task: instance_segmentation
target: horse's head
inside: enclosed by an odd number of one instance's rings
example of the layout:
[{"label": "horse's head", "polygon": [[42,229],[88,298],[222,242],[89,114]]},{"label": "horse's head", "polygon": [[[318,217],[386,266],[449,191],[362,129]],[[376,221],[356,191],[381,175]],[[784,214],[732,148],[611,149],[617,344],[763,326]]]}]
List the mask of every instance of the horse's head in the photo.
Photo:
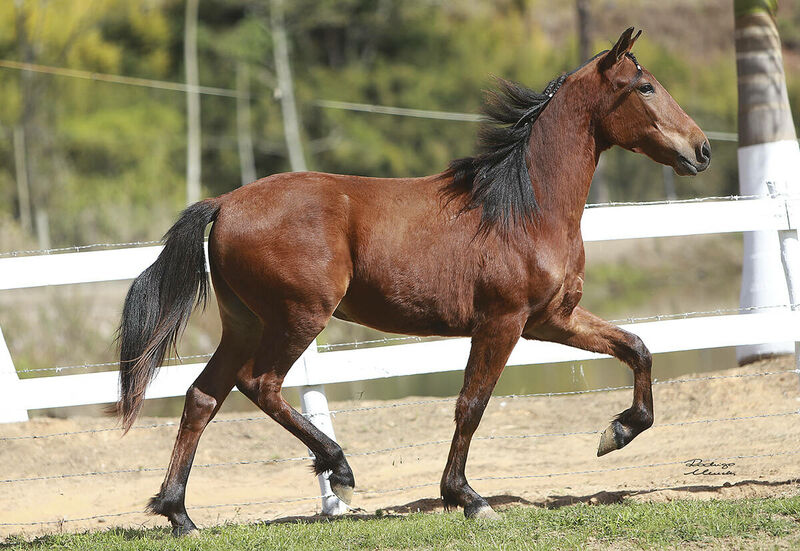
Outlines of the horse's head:
[{"label": "horse's head", "polygon": [[642,67],[630,51],[641,31],[634,36],[632,27],[624,31],[612,49],[598,56],[594,62],[607,101],[601,101],[597,111],[595,123],[601,137],[609,146],[618,145],[631,151],[643,153],[658,162],[671,167],[680,175],[694,175],[710,166],[711,149],[707,138],[698,126],[683,110],[651,73]]}]

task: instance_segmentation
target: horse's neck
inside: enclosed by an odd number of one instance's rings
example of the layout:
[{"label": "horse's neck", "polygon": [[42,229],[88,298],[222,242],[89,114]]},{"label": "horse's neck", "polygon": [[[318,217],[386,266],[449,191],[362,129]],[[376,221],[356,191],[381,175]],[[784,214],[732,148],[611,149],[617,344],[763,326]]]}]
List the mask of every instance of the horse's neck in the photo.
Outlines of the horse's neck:
[{"label": "horse's neck", "polygon": [[546,219],[579,227],[581,217],[597,162],[599,151],[592,125],[591,106],[584,102],[572,87],[563,87],[561,97],[557,94],[533,126],[531,132],[529,169],[534,192],[541,209],[541,215]]}]

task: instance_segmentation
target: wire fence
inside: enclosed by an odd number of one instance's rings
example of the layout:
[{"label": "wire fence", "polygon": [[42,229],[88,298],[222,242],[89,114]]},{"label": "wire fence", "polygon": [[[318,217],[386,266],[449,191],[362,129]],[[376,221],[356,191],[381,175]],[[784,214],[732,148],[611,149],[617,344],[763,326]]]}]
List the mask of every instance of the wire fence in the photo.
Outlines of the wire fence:
[{"label": "wire fence", "polygon": [[[694,317],[730,315],[784,309],[795,309],[798,305],[788,303],[783,304],[728,308],[721,308],[710,310],[703,310],[670,314],[658,314],[647,316],[619,318],[608,321],[617,324],[625,323],[632,324],[659,321],[696,318]],[[351,350],[396,344],[427,342],[446,339],[446,337],[399,336],[341,343],[319,344],[316,349],[321,352],[326,352],[338,350]],[[105,367],[118,367],[119,361],[101,362],[49,367],[18,369],[17,374],[44,373],[59,373],[67,371],[89,370]],[[190,355],[172,356],[165,359],[163,365],[179,365],[186,360],[210,358],[214,353],[203,353]]]},{"label": "wire fence", "polygon": [[[338,415],[370,412],[379,410],[443,404],[455,402],[453,397],[399,402],[394,402],[383,404],[331,410],[327,412],[303,415],[309,418],[319,415],[325,415],[329,414],[334,417]],[[800,373],[800,369],[783,370],[725,375],[718,375],[666,380],[653,380],[652,385],[663,385],[682,384],[714,380],[748,378],[781,375],[792,373]],[[633,385],[623,385],[581,390],[519,394],[498,395],[492,396],[496,400],[514,400],[547,397],[571,396],[633,389]],[[20,436],[0,437],[0,442],[20,440],[31,440],[66,437],[80,435],[120,431],[120,426],[116,426],[45,434],[39,434]],[[249,416],[237,418],[212,420],[211,424],[262,422],[269,419],[263,416]],[[147,430],[178,426],[178,422],[166,422],[141,425],[135,425],[129,430]]]},{"label": "wire fence", "polygon": [[[106,476],[124,474],[131,474],[155,472],[163,472],[168,469],[161,467],[137,467],[102,471],[92,471],[77,473],[64,473],[52,475],[6,479],[0,479],[0,484],[5,484],[62,479]],[[725,422],[732,422],[800,415],[800,410],[756,415],[705,419],[666,423],[655,425],[653,429]],[[594,435],[603,432],[598,430],[584,430],[586,431],[553,432],[513,435],[494,435],[473,437],[473,441],[513,440]],[[252,465],[261,465],[312,460],[307,456],[268,459],[242,459],[223,462],[196,464],[192,467],[200,469]],[[424,447],[451,444],[450,438],[414,443],[379,449],[348,453],[344,455],[349,458],[378,455]]]},{"label": "wire fence", "polygon": [[[599,469],[592,469],[544,473],[489,476],[472,477],[473,481],[519,480],[608,473],[631,470],[646,469],[687,464],[687,460],[674,460],[676,461],[656,462],[638,465],[630,465]],[[128,512],[102,514],[70,519],[64,518],[56,520],[12,523],[0,523],[2,527],[60,524],[133,515],[141,515],[143,511],[126,511]],[[237,508],[269,504],[284,504],[318,500],[328,495],[281,499],[193,506],[191,509],[207,509],[233,507]],[[721,462],[745,459],[756,459],[800,455],[799,451],[787,451],[759,454],[745,454],[711,458],[711,462]],[[353,494],[361,496],[386,494],[439,486],[438,482],[431,482],[388,489],[376,490],[356,490]]]},{"label": "wire fence", "polygon": [[[135,77],[40,64],[26,63],[13,60],[0,60],[0,68],[33,72],[50,75],[139,87],[180,92],[184,93],[191,92],[207,95],[218,96],[250,100],[250,95],[233,89],[207,86],[194,86],[179,82]],[[324,99],[312,100],[312,104],[320,108],[427,119],[474,123],[483,120],[483,115],[472,113],[410,108]],[[710,140],[738,142],[738,134],[733,132],[711,131],[705,133]]]},{"label": "wire fence", "polygon": [[[132,247],[149,246],[161,244],[161,240],[153,240],[149,241],[140,241],[109,243],[98,243],[65,247],[8,251],[0,252],[0,258],[36,255],[49,255],[55,253],[66,253],[83,252],[96,249],[112,249],[126,247]],[[756,195],[734,195],[701,197],[682,199],[670,199],[649,201],[589,203],[585,204],[585,209],[619,206],[642,206],[676,204],[690,204],[714,201],[740,201],[771,198],[776,197],[772,195],[754,194]],[[785,199],[797,199],[800,194],[781,194]]]},{"label": "wire fence", "polygon": [[[476,481],[521,480],[599,474],[638,469],[647,469],[686,464],[686,460],[673,460],[615,467],[538,473],[505,474],[472,477]],[[165,467],[137,467],[1,479],[0,486],[38,482],[82,478],[120,476],[164,472]],[[800,409],[796,410],[723,417],[682,420],[654,425],[653,430],[669,428],[726,423],[750,422],[756,420],[800,415]],[[143,511],[126,511],[122,512],[46,520],[0,523],[2,527],[19,529],[24,527],[45,526],[62,526],[66,524],[136,515],[141,515]],[[798,369],[778,370],[705,376],[655,381],[654,385],[680,385],[716,380],[728,380],[785,375],[791,373],[800,373]],[[333,415],[367,413],[377,410],[453,403],[454,397],[432,399],[390,403],[330,410]],[[515,434],[499,434],[475,437],[473,441],[504,441],[543,438],[565,438],[598,435],[601,431],[596,430]],[[214,469],[310,461],[309,456],[263,459],[242,459],[220,462],[194,464],[196,469]],[[432,446],[447,446],[451,439],[437,439],[388,447],[349,452],[345,454],[347,458],[386,455],[398,452]],[[282,505],[319,500],[319,495],[304,497],[198,505],[191,509],[206,509],[241,508],[265,505]],[[495,401],[578,395],[632,389],[630,385],[571,391],[500,395],[493,397]],[[87,430],[0,438],[0,442],[11,443],[11,441],[45,439],[118,430],[115,426]],[[420,484],[373,490],[359,490],[354,493],[363,496],[390,494],[438,486],[434,481]],[[767,453],[718,457],[712,461],[729,461],[741,459],[767,458],[798,455],[800,451],[783,450]],[[261,421],[266,417],[242,417],[212,421],[216,423],[233,423]],[[132,430],[142,430],[176,426],[175,421],[135,426]]]},{"label": "wire fence", "polygon": [[[1,479],[0,485],[7,486],[34,482],[95,477],[120,476],[147,473],[164,472],[166,468],[146,466]],[[476,481],[527,479],[603,473],[634,469],[643,469],[684,464],[686,461],[668,461],[600,469],[595,469],[529,474],[517,474],[475,477]],[[792,304],[740,308],[729,308],[616,319],[613,323],[636,323],[714,315],[739,314],[763,310],[795,308]],[[785,411],[713,418],[689,419],[655,425],[654,429],[740,422],[799,415],[800,410]],[[454,397],[449,397],[349,407],[311,415],[340,415],[365,413],[380,410],[445,404],[454,402]],[[779,370],[694,377],[668,380],[654,380],[653,385],[667,385],[688,384],[714,380],[777,376],[800,372],[797,368]],[[494,396],[495,401],[555,397],[630,390],[632,385],[625,385],[557,392],[545,392]],[[474,441],[503,441],[542,438],[563,438],[596,435],[598,430],[489,435],[476,437]],[[213,469],[310,461],[310,456],[261,459],[242,459],[220,462],[195,464],[196,469]],[[449,444],[451,439],[437,439],[394,446],[350,452],[346,454],[347,458],[385,455],[401,451]],[[141,514],[141,510],[50,520],[12,523],[0,523],[2,527],[46,526]],[[0,437],[0,442],[10,444],[14,441],[64,438],[73,436],[119,431],[117,426],[63,432]],[[428,340],[420,337],[387,337],[367,341],[319,345],[319,350],[326,351]],[[97,248],[151,245],[158,242],[143,241],[128,243],[106,243],[54,249],[0,253],[0,256],[15,256],[32,253],[47,254],[70,251],[75,252]],[[293,503],[317,500],[321,497],[316,496],[259,501],[201,505],[192,508],[203,509]],[[118,362],[100,362],[19,370],[18,373],[59,372],[116,366]],[[388,489],[356,491],[359,495],[388,494],[435,486],[439,483],[426,483]],[[751,458],[765,458],[798,455],[800,451],[777,451],[772,453],[719,457],[718,461]],[[626,204],[654,204],[700,202],[714,199],[735,201],[759,198],[763,196],[728,196],[728,197]],[[267,420],[263,415],[215,420],[211,423],[246,423]],[[132,430],[140,431],[177,426],[175,421],[134,426]],[[210,357],[211,353],[169,358],[170,362]],[[588,208],[602,205],[587,205]],[[609,203],[602,206],[619,204]]]}]

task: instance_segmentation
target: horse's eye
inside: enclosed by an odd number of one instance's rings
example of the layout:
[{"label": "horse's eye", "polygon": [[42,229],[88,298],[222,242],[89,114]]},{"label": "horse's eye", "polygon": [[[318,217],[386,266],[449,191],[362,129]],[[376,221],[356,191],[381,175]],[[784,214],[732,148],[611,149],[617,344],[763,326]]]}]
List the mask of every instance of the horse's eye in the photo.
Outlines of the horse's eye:
[{"label": "horse's eye", "polygon": [[655,92],[654,87],[649,83],[645,83],[638,87],[639,91],[643,94],[651,94]]}]

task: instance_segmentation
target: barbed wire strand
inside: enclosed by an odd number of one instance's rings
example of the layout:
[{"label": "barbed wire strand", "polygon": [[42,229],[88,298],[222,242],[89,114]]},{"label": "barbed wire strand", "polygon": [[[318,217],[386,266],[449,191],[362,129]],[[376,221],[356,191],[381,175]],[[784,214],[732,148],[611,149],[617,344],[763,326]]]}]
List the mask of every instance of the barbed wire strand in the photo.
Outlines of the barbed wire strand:
[{"label": "barbed wire strand", "polygon": [[[393,409],[413,406],[452,403],[456,397],[448,397],[404,402],[400,402],[342,409],[335,409],[324,412],[302,414],[309,418],[322,415],[330,415],[335,416],[340,414],[359,413],[385,409]],[[681,384],[711,380],[744,378],[800,373],[799,369],[790,369],[764,372],[708,376],[681,379],[653,380],[652,385]],[[499,395],[491,396],[494,401],[506,399],[522,399],[540,397],[551,397],[587,394],[632,389],[632,385],[625,385],[570,391]],[[0,437],[0,441],[29,440],[108,432],[115,432],[120,430],[118,426],[110,427],[36,435]],[[215,419],[209,424],[217,424],[247,422],[259,422],[268,421],[269,417],[261,416],[249,416],[229,419]],[[130,430],[142,430],[178,426],[178,422],[171,421],[167,422],[133,426]]]},{"label": "barbed wire strand", "polygon": [[25,71],[89,80],[107,82],[117,84],[173,91],[197,93],[201,94],[236,98],[240,97],[250,99],[247,94],[239,94],[236,90],[216,87],[191,85],[180,82],[159,80],[83,70],[47,65],[20,62],[12,60],[0,60],[0,67]]},{"label": "barbed wire strand", "polygon": [[[639,323],[651,321],[663,321],[713,315],[724,315],[778,309],[794,309],[795,304],[780,304],[730,308],[723,308],[712,310],[697,311],[669,314],[658,314],[649,316],[624,318],[609,320],[610,323]],[[316,346],[318,351],[324,352],[346,348],[354,350],[366,346],[403,342],[435,342],[448,339],[444,337],[401,336],[343,343],[324,344]],[[40,368],[19,369],[16,373],[59,372],[74,370],[83,370],[101,367],[118,366],[118,361],[105,362]],[[214,353],[205,353],[190,355],[169,357],[165,359],[164,365],[180,365],[183,360],[191,359],[210,358]]]},{"label": "barbed wire strand", "polygon": [[[474,477],[472,481],[486,481],[499,480],[545,478],[614,472],[625,470],[644,469],[678,465],[686,465],[687,460],[675,460],[677,461],[657,462],[640,465],[632,465],[600,469],[519,475],[509,475]],[[88,521],[103,518],[110,518],[138,514],[146,514],[142,511],[128,511],[128,512],[104,514],[70,519],[62,519],[50,521],[42,521],[11,523],[0,523],[0,526],[30,526]],[[317,500],[325,496],[315,496],[285,499],[193,506],[188,509],[207,509],[231,507],[244,507],[257,505],[291,503],[306,501]],[[355,495],[378,495],[438,486],[440,482],[430,482],[389,489],[377,490],[355,490]],[[800,451],[786,451],[763,454],[738,455],[723,457],[716,457],[708,461],[727,461],[745,459],[767,458],[798,455]]]},{"label": "barbed wire strand", "polygon": [[140,241],[113,243],[98,243],[86,245],[77,245],[66,247],[43,249],[20,250],[14,251],[1,252],[0,257],[13,257],[25,255],[49,255],[53,253],[75,252],[79,252],[94,248],[104,248],[111,249],[125,247],[135,247],[161,244],[162,240],[152,240],[150,241]]},{"label": "barbed wire strand", "polygon": [[[762,194],[755,194],[751,195],[739,195],[715,196],[681,199],[670,199],[650,201],[589,203],[585,205],[586,209],[602,207],[623,206],[639,206],[658,205],[700,203],[714,201],[729,201],[733,202],[746,200],[786,198],[797,198],[799,194],[782,194],[778,195]],[[130,247],[161,244],[160,240],[140,241],[117,243],[99,243],[57,248],[24,250],[0,252],[0,257],[14,257],[24,255],[33,255],[37,254],[46,255],[53,253],[78,252],[93,248],[109,248]]]},{"label": "barbed wire strand", "polygon": [[[65,473],[61,474],[0,480],[0,484],[6,484],[37,481],[138,473],[163,472],[167,468],[159,467],[139,467],[137,468],[119,469],[104,471],[92,471],[80,473]],[[796,415],[800,414],[800,410],[794,411],[734,417],[717,418],[657,424],[653,428],[673,427],[722,422],[731,422]],[[546,437],[562,437],[600,434],[598,429],[588,431],[555,432],[515,435],[491,435],[474,437],[472,441],[486,441],[541,438]],[[235,466],[276,464],[286,462],[305,461],[312,459],[307,456],[271,459],[239,460],[213,463],[196,464],[193,468],[213,468]],[[345,457],[359,457],[370,456],[435,445],[441,445],[450,443],[450,439],[443,439],[359,452],[346,453]]]},{"label": "barbed wire strand", "polygon": [[[249,94],[243,94],[234,89],[217,87],[189,85],[181,82],[152,79],[91,71],[58,66],[28,63],[14,60],[0,60],[0,67],[52,75],[140,87],[182,92],[194,92],[205,95],[250,99]],[[473,113],[407,108],[373,104],[322,99],[313,101],[312,104],[321,108],[420,118],[466,122],[479,122],[485,119],[483,115]],[[706,135],[712,140],[731,141],[738,141],[738,134],[731,132],[707,131]]]}]

